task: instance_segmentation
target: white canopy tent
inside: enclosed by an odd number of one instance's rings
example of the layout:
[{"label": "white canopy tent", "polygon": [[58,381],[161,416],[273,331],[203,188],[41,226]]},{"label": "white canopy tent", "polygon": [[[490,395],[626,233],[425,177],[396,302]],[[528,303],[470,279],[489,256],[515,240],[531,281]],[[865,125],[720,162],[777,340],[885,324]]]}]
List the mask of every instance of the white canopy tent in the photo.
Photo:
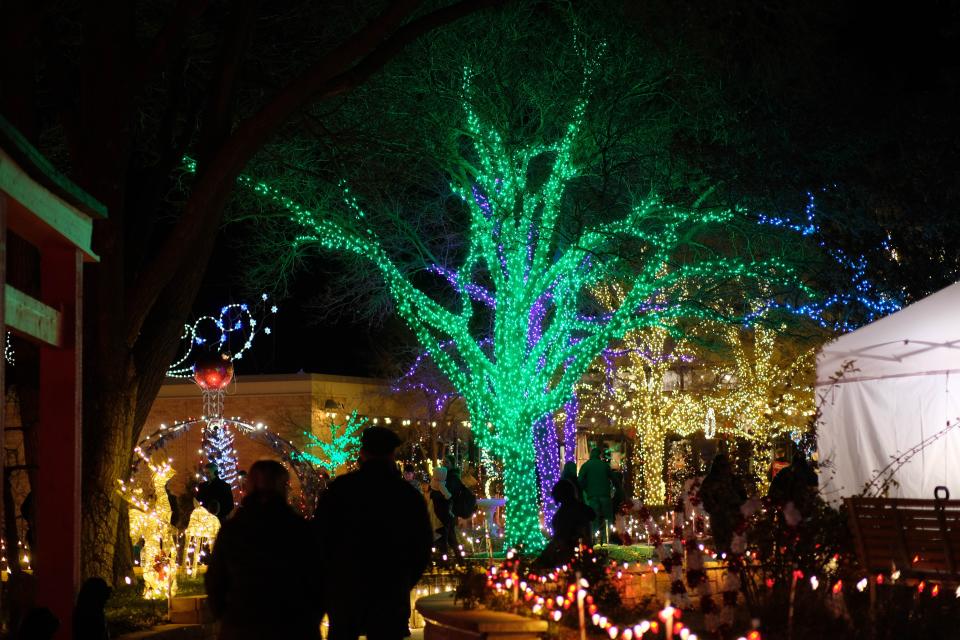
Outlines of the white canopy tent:
[{"label": "white canopy tent", "polygon": [[[827,465],[821,472],[821,489],[826,499],[835,502],[846,496],[855,495],[898,455],[905,453],[928,439],[932,440],[896,470],[888,496],[908,498],[933,498],[935,486],[948,486],[954,499],[960,498],[960,427],[943,431],[960,418],[960,283],[956,283],[891,315],[845,335],[825,346],[819,354],[817,368],[817,395],[823,418],[818,433],[819,460]],[[855,368],[836,380],[832,380],[849,360]]]}]

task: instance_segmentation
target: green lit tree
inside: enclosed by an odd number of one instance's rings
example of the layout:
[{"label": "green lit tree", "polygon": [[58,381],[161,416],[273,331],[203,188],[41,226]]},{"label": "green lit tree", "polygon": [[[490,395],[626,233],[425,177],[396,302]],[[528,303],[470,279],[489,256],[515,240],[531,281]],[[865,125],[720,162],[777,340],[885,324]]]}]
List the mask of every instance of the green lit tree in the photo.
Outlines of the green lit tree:
[{"label": "green lit tree", "polygon": [[[345,188],[342,207],[311,207],[291,199],[274,186],[243,176],[240,182],[286,211],[301,231],[293,243],[295,257],[310,248],[353,254],[368,261],[379,273],[403,320],[466,402],[478,444],[502,458],[507,506],[506,541],[534,550],[542,548],[533,424],[561,407],[595,358],[628,331],[654,326],[677,327],[679,319],[731,320],[723,303],[733,286],[741,291],[749,283],[761,283],[766,289],[808,294],[790,266],[776,257],[757,257],[765,231],[741,209],[677,207],[650,196],[623,211],[587,220],[577,214],[578,186],[592,178],[590,142],[583,135],[592,76],[598,68],[598,56],[583,54],[585,74],[567,121],[559,128],[544,127],[529,136],[519,136],[481,116],[475,107],[473,75],[467,70],[462,90],[463,126],[459,155],[447,173],[465,223],[449,263],[430,262],[425,270],[438,279],[431,283],[423,272],[411,275],[390,252],[377,223],[385,217],[369,215],[353,192]],[[609,276],[627,283],[619,306],[612,309],[591,308],[591,290]],[[753,257],[740,259],[733,248],[749,236]],[[435,295],[437,281],[453,292],[445,298]]]},{"label": "green lit tree", "polygon": [[[329,442],[308,431],[303,432],[308,441],[304,446],[305,451],[300,454],[303,459],[315,465],[327,469],[332,477],[340,469],[351,461],[355,460],[360,447],[360,436],[368,418],[359,418],[355,409],[342,426],[331,421],[330,428],[331,436]],[[316,449],[319,455],[314,454],[305,449]]]}]

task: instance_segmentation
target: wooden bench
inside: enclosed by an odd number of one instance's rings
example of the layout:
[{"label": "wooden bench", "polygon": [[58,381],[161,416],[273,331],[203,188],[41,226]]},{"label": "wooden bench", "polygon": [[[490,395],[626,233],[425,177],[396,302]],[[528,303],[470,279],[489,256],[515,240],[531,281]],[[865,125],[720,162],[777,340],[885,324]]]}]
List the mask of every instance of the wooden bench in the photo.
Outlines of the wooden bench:
[{"label": "wooden bench", "polygon": [[928,500],[854,497],[845,499],[849,512],[850,523],[860,563],[867,571],[887,574],[895,567],[905,579],[932,579],[953,583],[960,582],[960,500],[950,500],[945,488],[938,487],[937,496],[943,488],[943,499]]},{"label": "wooden bench", "polygon": [[538,640],[544,636],[548,628],[546,621],[481,608],[466,610],[459,604],[455,602],[453,591],[419,598],[416,603],[416,609],[425,620],[424,640]]}]

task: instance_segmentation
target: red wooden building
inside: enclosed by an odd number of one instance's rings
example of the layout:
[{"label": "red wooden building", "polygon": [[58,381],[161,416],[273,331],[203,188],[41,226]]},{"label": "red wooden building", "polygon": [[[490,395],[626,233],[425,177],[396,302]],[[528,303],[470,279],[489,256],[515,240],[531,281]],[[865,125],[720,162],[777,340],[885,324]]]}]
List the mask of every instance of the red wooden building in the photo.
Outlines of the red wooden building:
[{"label": "red wooden building", "polygon": [[[30,472],[34,519],[32,565],[37,606],[49,607],[61,622],[58,638],[69,638],[71,614],[80,578],[80,468],[81,459],[82,263],[97,260],[91,249],[92,219],[107,214],[104,207],[57,171],[16,129],[0,116],[0,311],[0,337],[11,333],[26,346],[23,366],[33,371],[37,410],[36,423],[32,426],[36,455]],[[4,414],[0,410],[0,443],[3,439]],[[0,516],[13,519],[17,514],[2,514],[4,501],[0,499]],[[0,360],[0,384],[6,374],[4,363]]]}]

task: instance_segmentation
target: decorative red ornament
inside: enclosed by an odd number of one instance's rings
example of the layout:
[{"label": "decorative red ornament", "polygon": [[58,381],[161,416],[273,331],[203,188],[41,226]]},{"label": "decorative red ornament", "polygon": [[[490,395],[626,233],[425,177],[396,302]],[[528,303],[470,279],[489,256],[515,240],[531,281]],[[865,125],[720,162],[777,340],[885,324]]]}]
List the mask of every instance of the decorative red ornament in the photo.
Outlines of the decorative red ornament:
[{"label": "decorative red ornament", "polygon": [[226,388],[232,380],[234,369],[233,363],[228,357],[221,354],[213,354],[198,358],[194,366],[194,379],[200,388],[206,391],[220,390]]}]

